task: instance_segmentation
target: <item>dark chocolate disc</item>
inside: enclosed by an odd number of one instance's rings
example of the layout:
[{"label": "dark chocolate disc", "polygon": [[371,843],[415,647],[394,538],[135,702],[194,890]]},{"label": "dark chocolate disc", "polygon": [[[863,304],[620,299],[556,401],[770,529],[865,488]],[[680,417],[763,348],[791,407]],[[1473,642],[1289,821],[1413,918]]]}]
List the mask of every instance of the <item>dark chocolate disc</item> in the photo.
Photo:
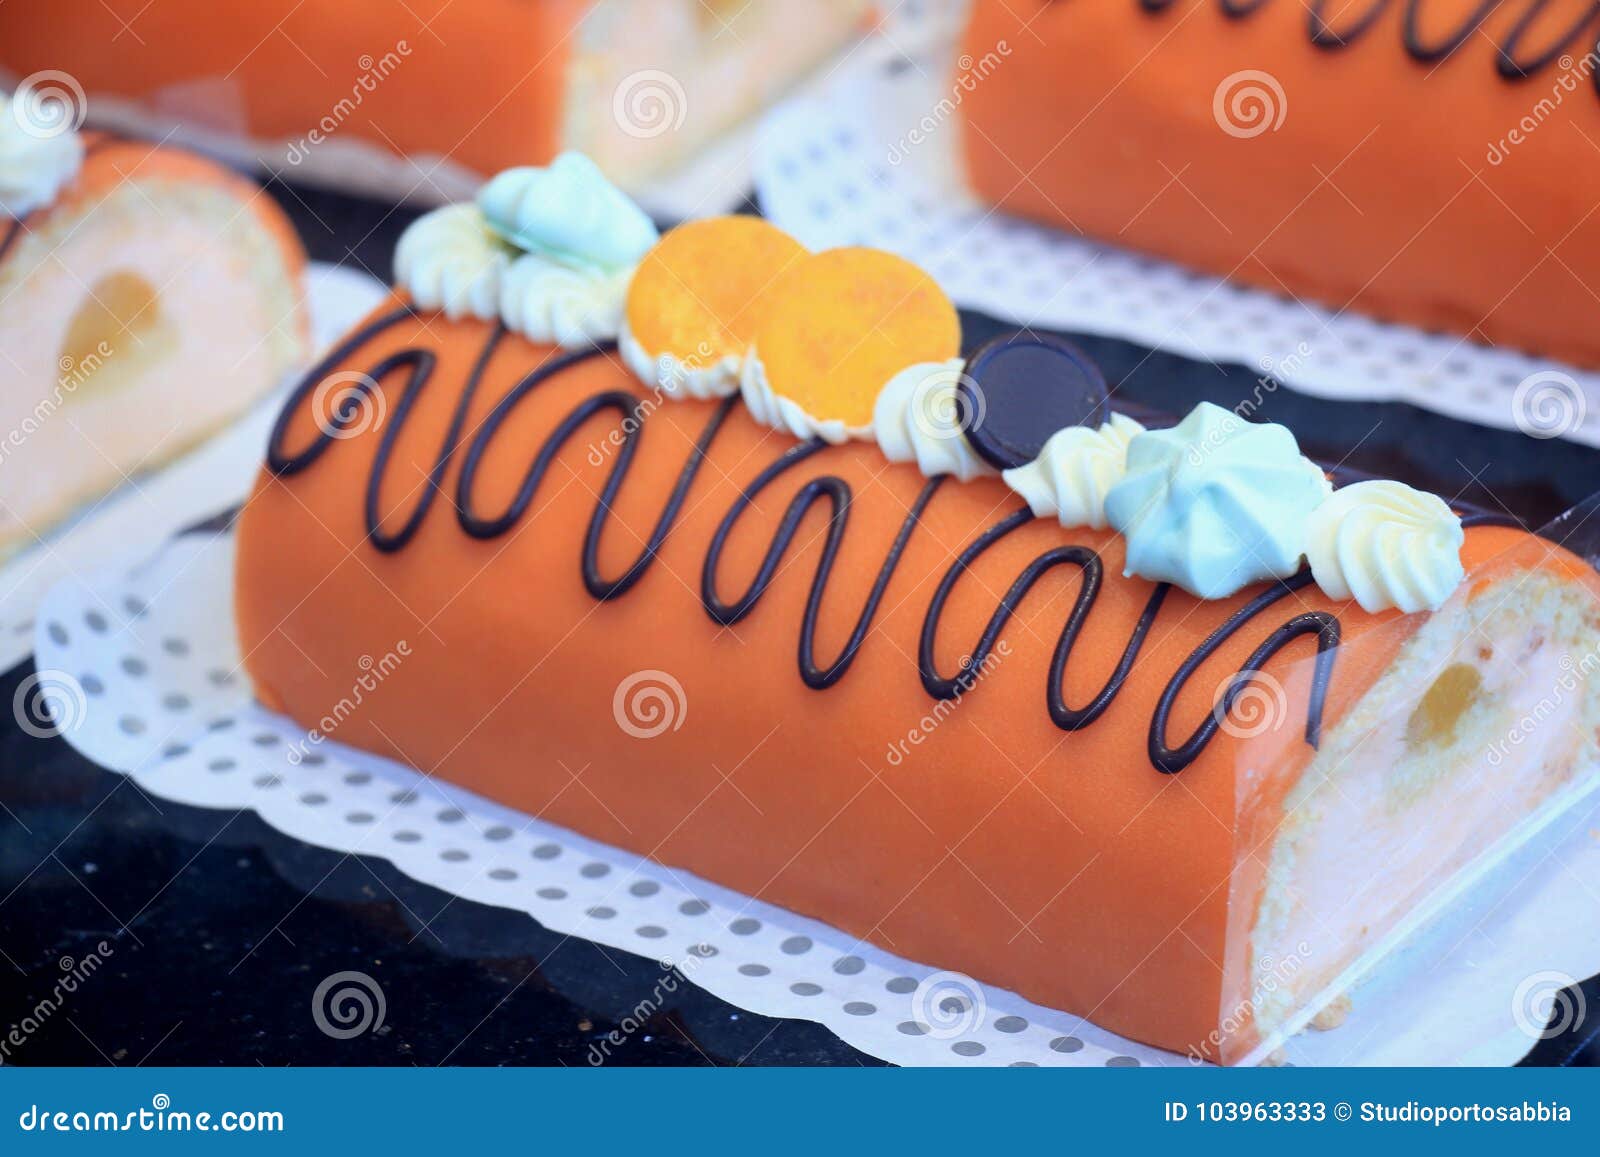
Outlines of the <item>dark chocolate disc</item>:
[{"label": "dark chocolate disc", "polygon": [[1099,368],[1081,349],[1063,339],[1024,332],[1001,336],[983,345],[970,357],[956,389],[958,419],[972,448],[987,462],[999,469],[1009,469],[1033,462],[1050,436],[1069,425],[1100,425],[1108,415],[1108,386]]}]

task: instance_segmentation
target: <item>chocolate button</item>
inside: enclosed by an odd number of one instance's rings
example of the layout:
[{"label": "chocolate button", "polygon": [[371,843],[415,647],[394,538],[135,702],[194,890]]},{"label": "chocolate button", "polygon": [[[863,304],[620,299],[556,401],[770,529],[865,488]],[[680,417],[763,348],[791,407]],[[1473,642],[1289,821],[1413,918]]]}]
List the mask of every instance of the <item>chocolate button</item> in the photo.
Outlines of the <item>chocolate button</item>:
[{"label": "chocolate button", "polygon": [[1021,332],[992,339],[972,355],[956,388],[958,421],[974,451],[999,470],[1020,467],[1035,459],[1050,436],[1068,426],[1101,424],[1108,412],[1108,388],[1102,372],[1083,351],[1063,339]]}]

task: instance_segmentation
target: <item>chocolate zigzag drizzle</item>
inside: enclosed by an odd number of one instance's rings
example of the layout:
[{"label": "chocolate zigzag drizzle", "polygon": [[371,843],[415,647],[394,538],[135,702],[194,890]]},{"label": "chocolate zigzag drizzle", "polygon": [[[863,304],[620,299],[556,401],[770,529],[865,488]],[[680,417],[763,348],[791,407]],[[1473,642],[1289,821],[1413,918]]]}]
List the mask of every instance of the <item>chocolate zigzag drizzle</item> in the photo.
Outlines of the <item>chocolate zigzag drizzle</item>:
[{"label": "chocolate zigzag drizzle", "polygon": [[[297,385],[274,424],[265,460],[271,472],[285,479],[308,469],[359,420],[363,399],[393,379],[400,391],[378,445],[363,500],[365,531],[376,550],[397,552],[411,541],[432,507],[454,455],[464,453],[457,489],[458,524],[472,538],[489,539],[508,533],[525,515],[552,463],[583,425],[604,411],[616,413],[623,433],[588,527],[581,553],[582,578],[591,597],[602,601],[622,597],[646,574],[683,510],[687,495],[738,396],[717,404],[690,454],[642,551],[620,575],[609,579],[598,571],[599,540],[635,456],[645,422],[638,393],[606,389],[584,399],[562,419],[540,447],[504,511],[481,514],[474,493],[483,457],[519,404],[541,385],[574,366],[611,351],[611,346],[556,355],[520,378],[473,433],[466,430],[467,414],[506,329],[497,323],[474,363],[420,496],[398,530],[385,531],[379,497],[395,446],[438,366],[435,353],[415,346],[389,353],[353,382],[308,444],[292,452],[285,445],[295,414],[333,372],[381,334],[417,316],[409,305],[374,319],[340,343]],[[728,626],[745,618],[766,594],[811,507],[825,502],[831,514],[799,632],[798,663],[801,680],[815,691],[829,688],[845,676],[867,637],[889,583],[945,478],[928,479],[899,528],[842,652],[825,666],[815,656],[815,634],[828,583],[848,527],[852,493],[846,480],[822,472],[810,478],[790,500],[749,588],[730,601],[719,595],[717,578],[728,541],[741,518],[773,482],[830,448],[815,439],[786,449],[743,490],[719,524],[705,553],[701,602],[711,621]],[[942,578],[925,614],[919,645],[918,672],[926,692],[937,699],[957,699],[975,686],[1009,619],[1038,580],[1057,566],[1075,566],[1081,575],[1080,589],[1055,648],[1048,679],[1047,705],[1053,723],[1068,732],[1090,726],[1108,709],[1124,686],[1171,589],[1155,585],[1114,671],[1099,692],[1081,708],[1066,704],[1062,688],[1068,663],[1104,583],[1104,562],[1096,551],[1083,545],[1061,545],[1039,556],[1013,581],[960,670],[949,678],[938,671],[935,656],[939,626],[954,586],[988,549],[1035,518],[1025,507],[1005,516],[964,549]],[[1147,746],[1151,763],[1159,772],[1177,773],[1199,757],[1238,698],[1272,657],[1302,636],[1315,635],[1317,650],[1304,737],[1315,748],[1340,634],[1338,618],[1324,611],[1295,615],[1276,627],[1245,661],[1215,710],[1181,744],[1168,744],[1171,709],[1192,676],[1215,651],[1284,598],[1312,582],[1304,572],[1269,586],[1232,614],[1182,663],[1166,686],[1153,713]]]},{"label": "chocolate zigzag drizzle", "polygon": [[814,577],[802,623],[799,651],[800,677],[811,689],[822,690],[836,683],[847,670],[870,629],[873,617],[910,537],[932,497],[945,479],[943,475],[927,481],[911,508],[888,553],[858,620],[839,657],[826,668],[817,668],[813,643],[824,592],[847,526],[852,493],[848,483],[836,476],[818,476],[807,483],[792,499],[756,575],[746,593],[732,603],[724,602],[716,592],[716,575],[728,537],[741,516],[772,481],[791,468],[828,447],[819,437],[789,449],[767,468],[741,494],[716,531],[707,553],[702,575],[702,602],[713,620],[727,627],[737,623],[753,610],[771,582],[804,517],[812,505],[826,498],[832,504],[828,533]]},{"label": "chocolate zigzag drizzle", "polygon": [[[1543,47],[1530,49],[1524,44],[1551,0],[1527,0],[1526,10],[1495,44],[1497,73],[1510,82],[1525,79],[1548,67],[1584,39],[1587,30],[1595,36],[1585,45],[1585,54],[1600,56],[1600,31],[1594,27],[1600,19],[1600,0],[1590,0],[1578,16],[1556,33]],[[1484,0],[1443,37],[1432,41],[1424,38],[1421,21],[1428,0],[1399,0],[1404,6],[1401,40],[1404,50],[1418,62],[1432,64],[1450,57],[1476,33],[1503,0]],[[1348,19],[1331,16],[1329,0],[1311,0],[1307,7],[1307,36],[1312,44],[1326,50],[1346,49],[1365,35],[1396,0],[1372,0]],[[1245,19],[1263,7],[1267,0],[1216,0],[1223,15],[1233,19]],[[1176,0],[1137,0],[1142,9],[1150,13],[1162,13],[1171,8]],[[1600,93],[1600,69],[1591,69],[1591,81]]]}]

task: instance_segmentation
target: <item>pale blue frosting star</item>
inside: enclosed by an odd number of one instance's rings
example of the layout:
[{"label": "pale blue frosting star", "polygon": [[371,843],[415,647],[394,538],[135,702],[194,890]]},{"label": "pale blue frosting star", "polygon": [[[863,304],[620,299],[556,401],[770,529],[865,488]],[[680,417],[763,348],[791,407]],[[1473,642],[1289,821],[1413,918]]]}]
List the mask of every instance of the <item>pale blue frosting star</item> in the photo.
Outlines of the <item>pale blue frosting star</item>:
[{"label": "pale blue frosting star", "polygon": [[660,238],[649,217],[623,192],[610,182],[592,160],[580,153],[566,151],[545,167],[521,167],[503,171],[487,183],[478,195],[477,204],[494,231],[515,247],[576,267],[610,273],[633,267]]},{"label": "pale blue frosting star", "polygon": [[1307,519],[1332,491],[1321,469],[1302,455],[1293,434],[1282,425],[1250,422],[1216,405],[1201,402],[1177,427],[1140,433],[1129,443],[1126,475],[1105,497],[1108,522],[1126,537],[1126,575],[1172,583],[1203,599],[1224,598],[1257,581],[1291,576],[1299,569],[1307,547]]}]

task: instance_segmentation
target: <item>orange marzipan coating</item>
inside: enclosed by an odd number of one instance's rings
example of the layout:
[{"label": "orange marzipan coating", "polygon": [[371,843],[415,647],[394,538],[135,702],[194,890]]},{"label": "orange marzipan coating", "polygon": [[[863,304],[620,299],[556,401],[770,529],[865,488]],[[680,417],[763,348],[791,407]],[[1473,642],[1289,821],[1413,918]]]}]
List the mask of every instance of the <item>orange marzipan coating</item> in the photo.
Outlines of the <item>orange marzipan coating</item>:
[{"label": "orange marzipan coating", "polygon": [[[472,4],[435,4],[423,15],[373,0],[291,5],[247,4],[220,10],[214,0],[162,0],[132,16],[132,34],[123,28],[124,17],[96,0],[55,0],[49,5],[0,5],[0,62],[23,74],[48,66],[68,70],[89,93],[159,101],[194,124],[266,140],[302,141],[319,124],[327,134],[351,133],[406,155],[444,155],[479,172],[492,172],[511,163],[548,160],[558,148],[567,62],[574,50],[573,30],[587,6],[585,0],[479,0]],[[387,53],[398,55],[403,41],[406,54],[386,77],[357,91],[357,80]],[[428,30],[407,36],[401,17],[413,28],[425,20]]]},{"label": "orange marzipan coating", "polygon": [[[632,592],[598,604],[582,585],[578,554],[603,481],[613,416],[594,418],[563,452],[522,523],[492,541],[468,538],[452,510],[460,455],[444,474],[443,493],[409,546],[387,555],[367,544],[361,506],[378,434],[340,441],[302,474],[261,477],[238,529],[237,618],[246,666],[262,701],[311,728],[349,692],[361,655],[380,656],[407,640],[409,655],[333,737],[437,774],[508,805],[825,921],[909,958],[963,971],[1136,1038],[1181,1050],[1217,1028],[1232,866],[1238,745],[1222,733],[1176,781],[1151,769],[1145,746],[1155,700],[1178,665],[1242,600],[1203,603],[1173,591],[1125,688],[1099,722],[1072,734],[1055,728],[1045,710],[1046,667],[1080,579],[1059,567],[1026,597],[1005,634],[1006,650],[952,714],[940,719],[916,672],[917,640],[933,590],[959,550],[1020,502],[997,481],[945,482],[925,512],[852,669],[831,690],[810,691],[796,672],[796,640],[827,518],[815,507],[757,610],[729,630],[712,623],[699,602],[701,570],[711,536],[742,488],[793,440],[758,426],[738,407],[728,417],[657,560]],[[816,473],[837,474],[854,489],[847,533],[824,600],[817,650],[824,663],[837,654],[923,480],[913,466],[887,466],[874,445],[830,447],[763,494],[729,541],[716,589],[728,600],[748,585],[790,496]],[[1002,590],[1041,552],[1070,541],[1093,546],[1105,559],[1105,583],[1067,671],[1066,701],[1085,704],[1113,669],[1152,587],[1123,577],[1117,536],[1039,520],[1008,536],[981,558],[950,599],[938,637],[939,668],[947,675],[974,645]],[[400,437],[380,494],[388,530],[412,510],[490,326],[425,317],[382,333],[345,368],[365,368],[392,351],[421,344],[439,357]],[[1204,718],[1217,685],[1274,626],[1302,610],[1336,610],[1344,633],[1326,720],[1330,727],[1388,664],[1420,617],[1366,614],[1307,588],[1242,630],[1191,681],[1172,720],[1174,742]],[[636,557],[714,406],[683,401],[654,407],[604,533],[600,570],[616,576]],[[531,392],[498,433],[481,465],[475,512],[504,510],[543,440],[572,407],[599,390],[642,390],[612,358],[594,357]],[[612,699],[623,679],[648,668],[668,672],[684,689],[682,725],[649,740],[619,728]],[[470,431],[518,378],[554,352],[510,337],[495,351],[468,419]],[[1477,582],[1531,536],[1494,527],[1469,530],[1463,559]],[[1303,711],[1303,673],[1315,644],[1305,637],[1271,663]],[[309,414],[298,414],[285,444],[292,452],[316,433]],[[1284,743],[1289,774],[1306,759],[1304,743]],[[1581,565],[1553,550],[1542,564],[1582,573]]]},{"label": "orange marzipan coating", "polygon": [[[1229,18],[1216,0],[1185,0],[1153,16],[1137,0],[975,1],[963,41],[963,58],[976,61],[960,106],[966,168],[979,195],[1016,213],[1280,293],[1594,366],[1600,363],[1600,327],[1594,324],[1600,233],[1594,190],[1600,187],[1600,153],[1583,142],[1600,138],[1600,106],[1588,70],[1554,64],[1521,83],[1507,83],[1496,72],[1495,51],[1530,5],[1501,4],[1447,61],[1419,63],[1401,45],[1408,4],[1330,6],[1330,22],[1346,26],[1381,8],[1371,28],[1336,51],[1311,44],[1306,4],[1269,0],[1244,18]],[[1423,38],[1441,41],[1479,7],[1478,0],[1421,3]],[[1218,124],[1232,94],[1249,85],[1266,96],[1237,116],[1264,115],[1277,126],[1233,137]],[[1538,52],[1572,22],[1571,5],[1549,5],[1531,27],[1522,54]],[[1569,63],[1595,47],[1593,25],[1568,51]]]}]

